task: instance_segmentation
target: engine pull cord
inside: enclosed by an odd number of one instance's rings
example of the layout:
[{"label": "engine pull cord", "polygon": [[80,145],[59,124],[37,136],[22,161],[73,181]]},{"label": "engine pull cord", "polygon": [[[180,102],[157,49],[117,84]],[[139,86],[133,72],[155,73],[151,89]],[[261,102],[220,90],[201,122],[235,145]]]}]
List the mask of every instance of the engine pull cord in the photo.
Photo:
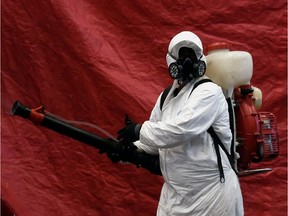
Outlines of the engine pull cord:
[{"label": "engine pull cord", "polygon": [[94,124],[87,122],[82,121],[68,120],[56,115],[46,111],[47,110],[44,110],[45,114],[49,115],[49,116],[54,118],[60,120],[69,124],[80,125],[84,125],[95,129],[101,132],[107,136],[109,138],[116,142],[118,142],[118,141],[115,137],[105,130],[98,126]]}]

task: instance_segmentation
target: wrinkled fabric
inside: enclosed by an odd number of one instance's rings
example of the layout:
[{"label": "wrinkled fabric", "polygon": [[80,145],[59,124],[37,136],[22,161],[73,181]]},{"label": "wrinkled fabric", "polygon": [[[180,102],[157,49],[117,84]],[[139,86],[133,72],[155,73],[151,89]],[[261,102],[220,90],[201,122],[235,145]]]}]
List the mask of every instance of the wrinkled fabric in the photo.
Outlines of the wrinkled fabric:
[{"label": "wrinkled fabric", "polygon": [[47,111],[69,120],[79,120],[95,124],[117,137],[118,130],[124,126],[123,120],[126,113],[136,122],[142,123],[147,120],[159,94],[172,82],[166,64],[167,44],[176,33],[186,30],[196,33],[202,39],[204,51],[209,44],[217,42],[229,42],[231,51],[248,51],[253,58],[253,75],[250,84],[261,89],[263,97],[261,111],[273,112],[276,116],[279,135],[280,153],[276,159],[270,161],[251,164],[251,169],[272,167],[272,171],[239,178],[243,195],[246,216],[285,216],[287,212],[287,0],[253,0],[222,1],[178,0],[169,1],[141,0],[136,1],[66,0],[41,1],[37,0],[1,0],[1,211],[5,209],[18,216],[80,216],[152,216],[156,214],[163,178],[152,174],[146,170],[132,165],[119,163],[114,164],[104,155],[99,155],[98,150],[10,114],[11,106],[17,100],[29,107],[34,108],[44,105]]},{"label": "wrinkled fabric", "polygon": [[177,86],[177,81],[175,81],[170,92],[165,100],[162,111],[160,111],[160,96],[151,114],[150,121],[145,121],[140,131],[140,143],[137,143],[137,147],[146,146],[159,149],[161,171],[165,180],[158,207],[157,215],[161,216],[172,215],[197,215],[202,216],[207,215],[239,216],[244,214],[242,196],[239,184],[238,178],[231,168],[228,158],[221,149],[221,156],[226,179],[225,183],[221,183],[219,179],[219,172],[217,162],[217,158],[213,144],[212,137],[208,134],[207,129],[212,125],[221,140],[227,149],[230,149],[231,133],[229,126],[229,116],[227,104],[221,88],[213,83],[205,83],[200,85],[190,94],[196,81],[186,84],[176,97],[173,97],[173,92]]}]

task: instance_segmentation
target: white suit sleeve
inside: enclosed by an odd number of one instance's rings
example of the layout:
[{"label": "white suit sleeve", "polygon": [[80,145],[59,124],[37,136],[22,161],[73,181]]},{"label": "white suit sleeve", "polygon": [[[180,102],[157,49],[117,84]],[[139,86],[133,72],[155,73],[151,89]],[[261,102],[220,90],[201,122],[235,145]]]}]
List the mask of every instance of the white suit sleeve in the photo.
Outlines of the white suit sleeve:
[{"label": "white suit sleeve", "polygon": [[175,118],[164,121],[154,122],[148,121],[144,122],[140,131],[140,142],[146,145],[151,147],[162,148],[169,148],[181,145],[184,143],[186,143],[196,137],[200,134],[207,131],[214,121],[217,115],[217,111],[219,106],[218,100],[219,96],[222,92],[220,88],[214,84],[203,84],[196,88],[191,95],[187,101],[183,106],[180,112]]}]

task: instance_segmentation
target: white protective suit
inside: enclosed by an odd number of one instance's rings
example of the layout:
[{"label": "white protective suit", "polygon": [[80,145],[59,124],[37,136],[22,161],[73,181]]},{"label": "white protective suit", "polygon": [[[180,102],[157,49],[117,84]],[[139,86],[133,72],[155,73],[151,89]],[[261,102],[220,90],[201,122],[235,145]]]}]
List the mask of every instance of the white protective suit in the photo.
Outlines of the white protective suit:
[{"label": "white protective suit", "polygon": [[162,112],[160,109],[160,95],[152,111],[149,121],[144,122],[140,131],[140,140],[135,142],[136,146],[150,154],[159,154],[161,171],[165,181],[162,190],[157,212],[157,216],[178,216],[182,215],[189,216],[237,216],[244,215],[242,196],[238,179],[231,167],[228,158],[224,152],[220,147],[223,168],[225,176],[225,182],[221,184],[219,171],[217,163],[217,158],[213,144],[213,140],[207,130],[212,124],[215,131],[229,152],[230,149],[231,133],[229,126],[229,116],[227,103],[221,88],[217,85],[211,82],[201,84],[190,94],[195,83],[202,79],[208,77],[204,77],[193,80],[184,86],[175,98],[172,92],[179,86],[176,79],[163,105]]}]

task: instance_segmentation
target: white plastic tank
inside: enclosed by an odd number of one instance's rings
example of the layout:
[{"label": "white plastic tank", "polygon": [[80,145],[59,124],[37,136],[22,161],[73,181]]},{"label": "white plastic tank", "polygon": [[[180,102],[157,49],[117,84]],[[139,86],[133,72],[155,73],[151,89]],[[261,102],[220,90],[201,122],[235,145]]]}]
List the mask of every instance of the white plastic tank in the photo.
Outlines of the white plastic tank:
[{"label": "white plastic tank", "polygon": [[230,51],[228,43],[215,43],[208,45],[206,49],[207,53],[206,60],[207,58],[207,64],[206,75],[212,80],[220,86],[221,86],[226,97],[231,97],[233,93],[234,88],[243,85],[250,85],[250,81],[253,74],[253,62],[252,57],[249,52],[243,51]]}]

